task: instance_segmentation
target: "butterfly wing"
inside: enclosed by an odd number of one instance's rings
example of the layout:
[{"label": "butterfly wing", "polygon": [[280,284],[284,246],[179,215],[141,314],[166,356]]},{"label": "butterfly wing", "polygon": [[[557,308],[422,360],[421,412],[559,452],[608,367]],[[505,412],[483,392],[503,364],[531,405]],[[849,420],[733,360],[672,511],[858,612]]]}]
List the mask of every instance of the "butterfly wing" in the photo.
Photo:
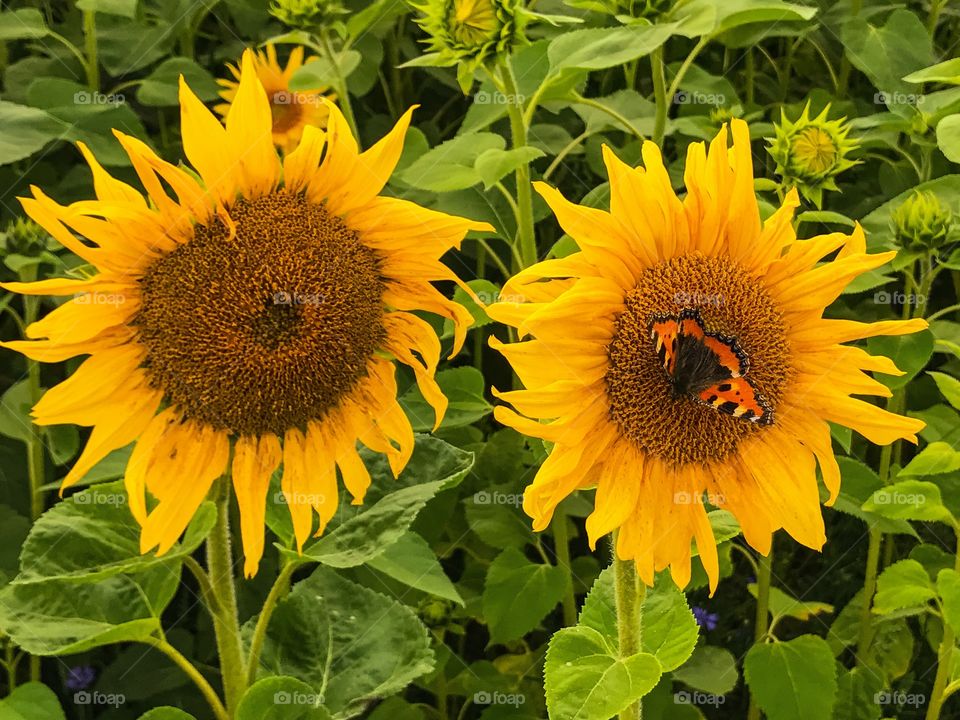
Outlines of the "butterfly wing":
[{"label": "butterfly wing", "polygon": [[703,338],[702,342],[716,357],[718,363],[730,372],[731,377],[741,377],[747,373],[749,369],[748,357],[740,348],[735,339],[724,335],[708,333]]},{"label": "butterfly wing", "polygon": [[656,315],[650,325],[650,336],[654,343],[657,355],[667,373],[672,377],[674,373],[678,343],[678,336],[680,332],[680,325],[677,317],[666,315]]},{"label": "butterfly wing", "polygon": [[733,377],[717,383],[705,389],[698,394],[697,399],[712,408],[722,413],[764,425],[772,425],[774,418],[774,412],[772,407],[769,403],[751,384],[748,380],[742,377]]}]

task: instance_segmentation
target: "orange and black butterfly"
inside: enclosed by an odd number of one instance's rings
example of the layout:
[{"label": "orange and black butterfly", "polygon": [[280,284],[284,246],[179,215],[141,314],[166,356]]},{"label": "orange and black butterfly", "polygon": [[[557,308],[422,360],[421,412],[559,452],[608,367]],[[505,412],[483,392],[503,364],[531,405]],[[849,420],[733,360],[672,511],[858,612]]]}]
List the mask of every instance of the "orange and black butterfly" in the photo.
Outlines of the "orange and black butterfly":
[{"label": "orange and black butterfly", "polygon": [[655,314],[651,320],[649,330],[658,356],[668,376],[674,397],[689,397],[725,414],[764,425],[771,425],[774,420],[774,409],[745,376],[749,370],[749,359],[733,337],[706,331],[699,310],[686,308],[677,315]]}]

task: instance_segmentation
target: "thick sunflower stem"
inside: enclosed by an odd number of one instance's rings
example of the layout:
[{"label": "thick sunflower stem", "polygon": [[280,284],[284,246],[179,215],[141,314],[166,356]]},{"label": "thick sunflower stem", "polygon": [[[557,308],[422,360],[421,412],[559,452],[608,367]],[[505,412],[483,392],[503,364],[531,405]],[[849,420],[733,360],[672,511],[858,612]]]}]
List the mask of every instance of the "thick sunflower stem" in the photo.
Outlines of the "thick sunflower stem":
[{"label": "thick sunflower stem", "polygon": [[[757,576],[757,600],[754,637],[756,643],[763,642],[769,631],[769,603],[772,573],[773,547],[772,541],[768,555],[759,557]],[[755,697],[751,694],[748,712],[748,720],[760,720],[761,714],[760,709],[756,702]]]},{"label": "thick sunflower stem", "polygon": [[100,90],[99,80],[99,63],[95,12],[91,10],[83,10],[83,20],[85,51],[85,70],[88,88],[93,94]]},{"label": "thick sunflower stem", "polygon": [[[938,651],[938,665],[930,700],[924,720],[939,720],[943,704],[949,695],[949,692],[945,692],[953,670],[953,654],[955,653],[956,635],[954,631],[948,623],[944,622],[943,636]],[[960,572],[960,528],[955,526],[954,529],[957,535],[957,547],[955,553],[955,571]],[[951,690],[956,689],[952,685]]]},{"label": "thick sunflower stem", "polygon": [[[523,163],[516,169],[517,199],[517,221],[518,225],[517,238],[521,267],[515,269],[519,270],[529,267],[537,262],[538,256],[534,226],[531,182],[529,163]],[[527,146],[527,125],[524,117],[523,102],[508,59],[504,59],[500,66],[500,74],[508,102],[507,107],[511,130],[513,149]]]},{"label": "thick sunflower stem", "polygon": [[856,653],[857,663],[862,666],[866,664],[867,655],[872,638],[872,626],[870,609],[875,592],[880,563],[880,552],[882,541],[882,534],[875,526],[871,526],[869,532],[869,540],[863,598],[863,603],[860,609],[858,639]]},{"label": "thick sunflower stem", "polygon": [[240,632],[234,575],[229,519],[230,499],[229,478],[222,480],[217,501],[217,522],[206,542],[208,571],[212,588],[216,596],[217,606],[211,609],[214,619],[214,626],[227,709],[232,715],[247,686],[247,672]]},{"label": "thick sunflower stem", "polygon": [[567,524],[567,515],[559,506],[555,511],[551,527],[553,536],[557,567],[561,568],[565,576],[566,587],[562,601],[563,618],[565,627],[571,627],[577,624],[577,609],[573,583],[569,545],[569,536]]},{"label": "thick sunflower stem", "polygon": [[[642,634],[642,606],[645,598],[646,586],[639,581],[634,560],[621,560],[617,551],[617,539],[614,535],[613,544],[613,561],[615,581],[616,609],[620,658],[627,658],[641,652]],[[642,704],[639,700],[619,713],[619,720],[642,720]]]}]

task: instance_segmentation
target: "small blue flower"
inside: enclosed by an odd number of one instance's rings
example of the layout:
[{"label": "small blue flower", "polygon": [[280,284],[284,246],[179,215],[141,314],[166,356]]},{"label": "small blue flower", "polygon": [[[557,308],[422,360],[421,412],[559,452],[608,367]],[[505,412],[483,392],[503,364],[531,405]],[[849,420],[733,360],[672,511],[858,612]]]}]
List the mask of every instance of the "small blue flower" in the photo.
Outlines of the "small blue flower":
[{"label": "small blue flower", "polygon": [[95,679],[96,675],[94,668],[87,666],[75,666],[68,671],[65,683],[66,687],[70,690],[82,690],[87,688],[92,684]]},{"label": "small blue flower", "polygon": [[708,631],[714,630],[717,626],[719,618],[718,614],[709,612],[707,609],[699,606],[693,606],[692,611],[698,625],[704,628]]}]

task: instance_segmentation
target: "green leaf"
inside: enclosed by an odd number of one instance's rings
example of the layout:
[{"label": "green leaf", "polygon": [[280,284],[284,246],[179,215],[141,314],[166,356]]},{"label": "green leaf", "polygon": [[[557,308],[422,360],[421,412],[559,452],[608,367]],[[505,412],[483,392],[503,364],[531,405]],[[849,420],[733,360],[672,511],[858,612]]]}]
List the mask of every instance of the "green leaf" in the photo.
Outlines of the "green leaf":
[{"label": "green leaf", "polygon": [[[636,128],[641,132],[648,135],[653,133],[655,122],[656,105],[633,90],[621,90],[605,97],[591,98],[596,102],[625,117]],[[585,132],[590,135],[610,129],[622,132],[626,130],[623,124],[604,111],[592,104],[573,102],[569,108],[579,115],[586,125]]]},{"label": "green leaf", "polygon": [[465,511],[469,527],[485,543],[492,547],[501,549],[509,547],[521,548],[535,540],[529,519],[517,510],[523,496],[516,492],[507,492],[515,488],[504,486],[503,490],[489,486],[475,493],[466,506]]},{"label": "green leaf", "polygon": [[33,405],[30,386],[28,380],[22,380],[9,387],[0,398],[0,434],[25,442],[29,442],[33,434],[33,427],[30,414]]},{"label": "green leaf", "polygon": [[929,444],[909,462],[907,466],[901,469],[898,477],[935,475],[949,473],[960,469],[960,453],[947,443],[938,441]]},{"label": "green leaf", "polygon": [[798,224],[807,223],[817,223],[841,225],[851,227],[855,226],[855,221],[842,213],[829,211],[804,211],[797,216],[797,220]]},{"label": "green leaf", "polygon": [[[440,426],[446,428],[462,427],[473,423],[489,414],[493,408],[484,397],[485,381],[481,372],[472,366],[466,366],[438,371],[434,376],[449,404]],[[400,403],[410,420],[415,432],[428,432],[433,430],[435,414],[433,407],[424,399],[418,387],[415,383],[400,399]]]},{"label": "green leaf", "polygon": [[960,628],[960,573],[951,568],[940,570],[937,576],[936,585],[940,598],[944,620],[956,633]]},{"label": "green leaf", "polygon": [[779,23],[787,21],[803,21],[810,20],[817,12],[816,8],[775,0],[713,0],[717,10],[717,24],[712,34],[717,35],[745,25],[760,23],[775,26]]},{"label": "green leaf", "polygon": [[367,562],[368,566],[405,584],[423,591],[465,605],[455,587],[445,573],[429,544],[417,533],[408,530],[397,542],[390,545],[380,554]]},{"label": "green leaf", "polygon": [[955,408],[960,409],[960,380],[944,373],[930,371],[927,374],[932,377],[941,393],[948,402]]},{"label": "green leaf", "polygon": [[[775,620],[785,617],[792,617],[805,622],[816,615],[834,612],[834,607],[826,603],[815,601],[805,601],[794,598],[785,592],[775,587],[770,587],[769,610],[771,617]],[[747,587],[753,597],[757,598],[757,583],[750,583]]]},{"label": "green leaf", "polygon": [[[470,312],[474,322],[470,327],[471,331],[488,325],[493,322],[484,309],[469,295],[462,288],[458,287],[454,290],[453,300],[462,305]],[[500,299],[500,288],[489,280],[481,279],[475,279],[466,282],[484,305],[492,304]],[[441,340],[447,340],[454,337],[454,325],[452,320],[445,319],[441,336]]]},{"label": "green leaf", "polygon": [[503,178],[520,167],[544,156],[543,151],[533,147],[526,146],[508,150],[494,149],[486,150],[476,159],[475,168],[484,185],[484,189],[488,190]]},{"label": "green leaf", "polygon": [[29,520],[18,513],[7,505],[0,505],[0,525],[3,529],[4,542],[0,547],[0,587],[4,586],[19,572],[19,557],[22,546],[31,528],[31,524]]},{"label": "green leaf", "polygon": [[905,675],[910,668],[914,655],[914,636],[906,618],[900,618],[874,623],[874,633],[867,653],[866,662],[867,667],[874,668],[890,682]]},{"label": "green leaf", "polygon": [[175,38],[170,31],[170,26],[166,23],[149,24],[138,20],[132,20],[116,17],[106,16],[98,18],[97,27],[97,37],[99,48],[99,61],[112,77],[119,77],[149,66],[167,54]]},{"label": "green leaf", "polygon": [[[304,91],[302,92],[324,90],[336,84],[336,71],[332,64],[325,58],[318,58],[300,67],[290,78],[289,87],[290,91]],[[338,62],[342,76],[346,78],[357,69],[363,58],[361,54],[355,50],[348,50],[338,58]]]},{"label": "green leaf", "polygon": [[492,149],[504,150],[507,141],[499,134],[483,132],[475,132],[453,138],[431,149],[416,160],[400,174],[400,179],[405,183],[417,188],[439,192],[446,192],[468,188],[481,183],[481,178],[475,167],[477,159],[485,152]]},{"label": "green leaf", "polygon": [[902,79],[908,82],[913,83],[939,82],[949,84],[960,84],[960,58],[954,58],[911,73]]},{"label": "green leaf", "polygon": [[17,10],[0,12],[0,41],[4,41],[24,39],[38,39],[46,36],[50,32],[41,12],[33,8],[23,8]]},{"label": "green leaf", "polygon": [[0,720],[65,720],[66,716],[55,693],[45,685],[39,682],[29,682],[18,686],[4,699],[0,703]]},{"label": "green leaf", "polygon": [[[322,703],[334,716],[356,715],[373,699],[391,695],[433,668],[433,657],[426,630],[410,609],[370,589],[344,579],[328,568],[320,567],[307,578],[295,584],[291,592],[277,606],[270,620],[260,660],[260,675],[287,675],[307,684],[315,695],[322,692]],[[244,628],[248,637],[255,620],[251,619]],[[250,720],[260,720],[260,716],[249,715]]]},{"label": "green leaf", "polygon": [[166,566],[167,570],[198,548],[212,528],[216,520],[216,509],[210,501],[203,503],[195,515],[182,541],[160,558],[153,553],[140,554],[140,527],[129,511],[127,496],[121,481],[97,486],[76,494],[47,510],[34,524],[21,552],[21,571],[14,582],[19,585],[55,581],[88,582],[125,573],[137,572],[159,565]]},{"label": "green leaf", "polygon": [[585,29],[565,32],[550,42],[548,54],[551,75],[556,76],[565,71],[577,69],[594,70],[615,67],[644,56],[661,46],[673,33],[674,26],[670,24]]},{"label": "green leaf", "polygon": [[744,664],[745,680],[758,704],[770,720],[809,720],[830,717],[837,693],[836,667],[830,649],[825,640],[815,635],[803,635],[789,641],[757,644],[748,651]]},{"label": "green leaf", "polygon": [[865,74],[878,90],[885,92],[909,92],[911,86],[902,80],[903,77],[934,63],[934,55],[929,33],[916,14],[900,7],[888,16],[884,25],[880,27],[872,26],[863,15],[852,18],[843,25],[841,36],[850,63]]},{"label": "green leaf", "polygon": [[[655,578],[654,587],[646,589],[642,612],[642,648],[657,658],[664,672],[672,671],[690,658],[695,649],[699,633],[696,620],[687,604],[686,597],[677,587],[668,573],[661,573]],[[618,647],[615,585],[613,569],[609,567],[602,571],[586,599],[580,615],[579,624],[591,628],[602,634],[615,651]]]},{"label": "green leaf", "polygon": [[870,353],[875,355],[879,354],[888,356],[905,375],[899,376],[877,374],[875,378],[892,390],[902,388],[920,372],[931,358],[934,348],[934,336],[928,329],[907,335],[896,336],[873,337],[868,340],[867,347]]},{"label": "green leaf", "polygon": [[579,626],[561,629],[550,641],[544,669],[546,698],[550,717],[566,720],[607,720],[651,691],[659,680],[662,672],[655,656],[645,653],[639,653],[627,658],[620,658],[611,654],[601,634],[591,628]]},{"label": "green leaf", "polygon": [[0,165],[5,165],[26,158],[40,150],[51,141],[59,139],[67,129],[66,125],[42,110],[0,100],[0,124],[3,128],[3,132],[0,136]]},{"label": "green leaf", "polygon": [[940,120],[936,127],[937,144],[941,151],[948,160],[955,163],[960,163],[960,114],[952,114]]},{"label": "green leaf", "polygon": [[884,681],[882,675],[869,668],[856,667],[851,670],[841,669],[838,679],[837,701],[833,713],[833,720],[879,720],[882,714],[880,705],[877,701],[878,695],[883,689]]},{"label": "green leaf", "polygon": [[647,589],[642,609],[642,645],[645,650],[656,656],[664,672],[672,671],[689,659],[695,648],[699,632],[696,620],[688,606],[685,594],[675,585],[669,573],[665,572],[657,576],[653,587]]},{"label": "green leaf", "polygon": [[218,98],[220,89],[212,75],[204,68],[189,58],[181,57],[172,57],[157,66],[141,83],[137,91],[137,99],[141,104],[151,106],[179,106],[179,78],[182,74],[190,88],[202,101],[209,102]]},{"label": "green leaf", "polygon": [[[888,518],[881,514],[863,509],[863,505],[870,499],[875,491],[882,488],[884,484],[874,470],[855,458],[837,457],[842,479],[841,489],[834,504],[833,509],[856,517],[886,533],[909,534],[917,537],[916,532],[906,520]],[[822,499],[826,500],[828,496],[827,488],[821,488]]]},{"label": "green leaf", "polygon": [[145,639],[161,628],[160,615],[179,587],[180,567],[158,566],[142,573],[113,576],[97,582],[82,584],[52,581],[28,585],[9,585],[0,592],[0,630],[11,637],[17,645],[34,655],[71,655],[99,646]]},{"label": "green leaf", "polygon": [[178,708],[167,706],[163,706],[152,709],[140,716],[139,720],[197,720],[194,716]]},{"label": "green leaf", "polygon": [[[391,474],[385,458],[364,451],[363,455],[375,485],[381,480],[383,489],[399,488],[380,497],[372,487],[364,506],[352,506],[347,499],[342,497],[339,524],[332,524],[322,537],[304,548],[302,559],[340,568],[353,567],[367,562],[381,553],[405,534],[418,513],[437,493],[460,482],[473,464],[473,454],[453,447],[436,438],[421,436],[417,440],[411,460],[396,481],[388,479]],[[298,555],[293,551],[282,549],[291,561],[298,561]],[[351,515],[347,508],[354,510]]]},{"label": "green leaf", "polygon": [[265,678],[256,682],[246,691],[237,707],[236,716],[237,720],[329,720],[331,716],[328,710],[322,707],[323,698],[312,686],[296,678],[287,676]]},{"label": "green leaf", "polygon": [[84,11],[89,11],[118,16],[132,19],[136,17],[138,0],[77,0],[76,5],[77,8]]},{"label": "green leaf", "polygon": [[914,480],[905,480],[878,489],[864,505],[862,509],[880,514],[885,517],[909,520],[936,521],[952,523],[952,516],[948,509],[943,505],[940,490],[934,483]]},{"label": "green leaf", "polygon": [[883,615],[909,608],[918,612],[922,611],[929,601],[936,597],[936,591],[925,568],[915,560],[905,559],[888,566],[877,579],[877,589],[873,605],[873,612]]},{"label": "green leaf", "polygon": [[720,696],[728,693],[733,690],[737,683],[739,677],[736,665],[736,660],[730,651],[724,648],[709,646],[700,646],[682,666],[673,671],[673,677],[691,687],[709,694]]},{"label": "green leaf", "polygon": [[[568,581],[561,567],[530,562],[517,548],[507,548],[493,562],[488,569],[482,599],[484,616],[489,627],[491,644],[517,639],[536,627],[539,623],[562,599]],[[523,598],[523,602],[518,602],[518,598]]]}]

